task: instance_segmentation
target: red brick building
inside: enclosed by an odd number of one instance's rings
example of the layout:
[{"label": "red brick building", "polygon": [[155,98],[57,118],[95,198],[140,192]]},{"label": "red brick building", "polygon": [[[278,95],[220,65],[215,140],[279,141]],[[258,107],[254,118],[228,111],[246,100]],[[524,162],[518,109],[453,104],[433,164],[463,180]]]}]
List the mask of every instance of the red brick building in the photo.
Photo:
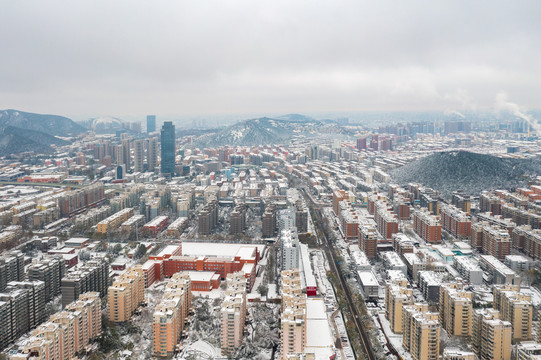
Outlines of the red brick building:
[{"label": "red brick building", "polygon": [[163,261],[164,273],[164,277],[169,277],[178,272],[185,271],[212,271],[219,275],[220,279],[224,280],[228,274],[240,271],[244,271],[247,280],[248,290],[251,291],[253,285],[256,277],[256,264],[250,260],[238,258],[239,257],[230,258],[208,257],[174,256]]},{"label": "red brick building", "polygon": [[375,226],[370,224],[365,223],[358,226],[358,245],[361,251],[365,252],[366,256],[370,259],[376,258],[377,254],[377,240],[378,242],[377,230]]},{"label": "red brick building", "polygon": [[412,216],[413,218],[414,231],[422,238],[429,243],[441,243],[441,234],[442,228],[439,220],[439,216],[433,215],[425,208],[415,209]]},{"label": "red brick building", "polygon": [[332,197],[333,209],[334,213],[338,216],[340,211],[339,204],[340,202],[348,199],[348,196],[346,191],[337,189],[333,191],[333,199]]},{"label": "red brick building", "polygon": [[384,239],[390,240],[393,234],[398,233],[399,229],[398,217],[392,210],[391,206],[387,202],[386,200],[379,200],[375,202],[375,206],[374,219],[376,223],[378,232],[382,235]]},{"label": "red brick building", "polygon": [[463,239],[470,238],[471,234],[471,220],[468,214],[462,211],[454,206],[450,205],[443,205],[441,208],[441,223],[443,228],[458,238]]}]

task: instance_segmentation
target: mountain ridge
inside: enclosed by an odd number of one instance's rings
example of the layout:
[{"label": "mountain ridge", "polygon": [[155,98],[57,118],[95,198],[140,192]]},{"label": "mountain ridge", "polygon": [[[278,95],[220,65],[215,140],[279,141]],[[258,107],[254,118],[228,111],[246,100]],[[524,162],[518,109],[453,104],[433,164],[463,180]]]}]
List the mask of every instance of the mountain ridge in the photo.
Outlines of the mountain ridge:
[{"label": "mountain ridge", "polygon": [[330,124],[299,114],[288,114],[283,116],[273,117],[263,117],[243,120],[231,125],[218,129],[214,132],[203,135],[196,139],[195,144],[200,147],[229,145],[232,146],[243,146],[274,145],[283,143],[289,140],[295,136],[313,136],[321,132],[328,134],[339,133],[341,134],[344,130],[335,124]]},{"label": "mountain ridge", "polygon": [[57,115],[31,113],[13,109],[9,109],[5,110],[0,110],[0,130],[8,126],[13,126],[17,128],[33,130],[55,136],[61,136],[66,137],[76,135],[86,131],[86,129],[69,118]]},{"label": "mountain ridge", "polygon": [[0,110],[0,155],[5,155],[31,151],[39,153],[53,153],[52,145],[60,146],[68,144],[68,142],[57,137],[71,137],[87,130],[69,118],[57,115],[31,113],[12,109],[7,110]]}]

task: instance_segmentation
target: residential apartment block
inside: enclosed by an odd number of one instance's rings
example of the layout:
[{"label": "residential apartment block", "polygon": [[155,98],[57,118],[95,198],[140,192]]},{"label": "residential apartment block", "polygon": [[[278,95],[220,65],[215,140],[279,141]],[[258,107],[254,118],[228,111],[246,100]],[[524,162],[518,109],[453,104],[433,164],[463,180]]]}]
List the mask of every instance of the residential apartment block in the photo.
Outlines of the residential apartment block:
[{"label": "residential apartment block", "polygon": [[468,291],[464,290],[464,285],[460,283],[450,283],[446,284],[443,284],[440,289],[439,312],[439,318],[443,328],[451,335],[468,337],[471,335],[472,323],[472,314],[473,310],[472,299],[472,293]]},{"label": "residential apartment block", "polygon": [[414,360],[438,360],[440,343],[440,334],[441,328],[438,319],[438,314],[429,312],[427,304],[416,304],[403,306],[403,318],[402,322],[403,344],[404,348],[410,352]]},{"label": "residential apartment block", "polygon": [[303,353],[306,345],[306,315],[306,295],[302,293],[300,273],[297,268],[292,270],[286,270],[282,271],[282,291],[283,295],[282,300],[281,333],[281,359],[286,360],[289,354],[296,354]]},{"label": "residential apartment block", "polygon": [[171,357],[178,348],[177,347],[180,338],[184,329],[192,303],[191,282],[190,278],[187,273],[176,273],[167,281],[162,300],[156,307],[154,315],[153,335],[154,333],[153,347],[155,356],[162,358]]},{"label": "residential apartment block", "polygon": [[64,307],[78,299],[80,294],[87,292],[98,292],[102,298],[107,294],[107,290],[109,278],[109,263],[104,259],[89,260],[81,267],[73,271],[67,273],[61,280],[62,306]]},{"label": "residential apartment block", "polygon": [[246,281],[243,272],[235,272],[227,275],[227,288],[225,296],[221,309],[221,348],[222,354],[232,354],[240,345],[243,337],[243,333],[246,317],[247,308],[246,301]]},{"label": "residential apartment block", "polygon": [[88,292],[81,295],[77,301],[68,305],[64,311],[54,314],[50,317],[49,321],[40,325],[32,332],[30,337],[22,340],[19,346],[19,352],[10,355],[10,359],[15,360],[70,360],[76,358],[76,354],[85,351],[89,345],[90,341],[101,335],[102,327],[101,304],[100,294],[96,292]]},{"label": "residential apartment block", "polygon": [[108,304],[109,320],[113,322],[124,322],[130,320],[131,316],[140,304],[144,302],[145,277],[141,266],[137,265],[129,269],[115,280],[108,290]]},{"label": "residential apartment block", "polygon": [[531,295],[520,292],[520,285],[494,285],[493,288],[494,304],[494,308],[500,312],[501,318],[502,320],[510,322],[512,327],[512,339],[515,341],[523,341],[532,339],[532,327],[533,309]]}]

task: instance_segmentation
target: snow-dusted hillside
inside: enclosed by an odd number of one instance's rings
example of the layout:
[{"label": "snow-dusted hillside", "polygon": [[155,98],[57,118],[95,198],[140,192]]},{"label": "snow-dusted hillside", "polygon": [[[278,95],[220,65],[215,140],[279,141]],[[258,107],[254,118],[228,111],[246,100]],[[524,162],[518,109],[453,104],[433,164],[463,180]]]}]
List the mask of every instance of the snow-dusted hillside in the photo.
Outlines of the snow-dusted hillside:
[{"label": "snow-dusted hillside", "polygon": [[501,158],[490,155],[480,154],[463,151],[453,151],[436,153],[394,170],[391,173],[394,181],[399,184],[406,185],[410,182],[417,182],[440,191],[441,195],[448,198],[454,190],[461,189],[472,195],[478,195],[482,190],[503,189],[511,189],[527,185],[526,175],[541,174],[541,161],[539,157],[531,159],[509,159]]},{"label": "snow-dusted hillside", "polygon": [[281,144],[295,136],[312,136],[320,133],[333,134],[331,133],[340,134],[346,132],[334,123],[327,123],[297,114],[292,114],[277,118],[270,118],[266,117],[242,121],[212,133],[206,134],[200,137],[196,140],[196,144],[201,147],[213,146],[249,146]]}]

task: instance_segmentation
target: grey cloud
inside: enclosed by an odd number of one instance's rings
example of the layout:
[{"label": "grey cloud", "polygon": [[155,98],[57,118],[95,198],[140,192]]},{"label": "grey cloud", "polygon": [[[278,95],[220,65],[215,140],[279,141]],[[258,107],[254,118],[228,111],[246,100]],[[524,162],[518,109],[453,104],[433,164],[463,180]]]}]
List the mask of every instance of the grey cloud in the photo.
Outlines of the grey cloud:
[{"label": "grey cloud", "polygon": [[1,0],[2,20],[0,24],[0,107],[74,115],[87,113],[120,114],[168,113],[181,114],[208,114],[224,112],[258,112],[433,109],[448,110],[493,107],[496,94],[504,91],[517,103],[530,108],[540,107],[538,95],[541,91],[540,2],[535,0],[514,2],[498,1],[313,1],[141,1],[13,1]]}]

